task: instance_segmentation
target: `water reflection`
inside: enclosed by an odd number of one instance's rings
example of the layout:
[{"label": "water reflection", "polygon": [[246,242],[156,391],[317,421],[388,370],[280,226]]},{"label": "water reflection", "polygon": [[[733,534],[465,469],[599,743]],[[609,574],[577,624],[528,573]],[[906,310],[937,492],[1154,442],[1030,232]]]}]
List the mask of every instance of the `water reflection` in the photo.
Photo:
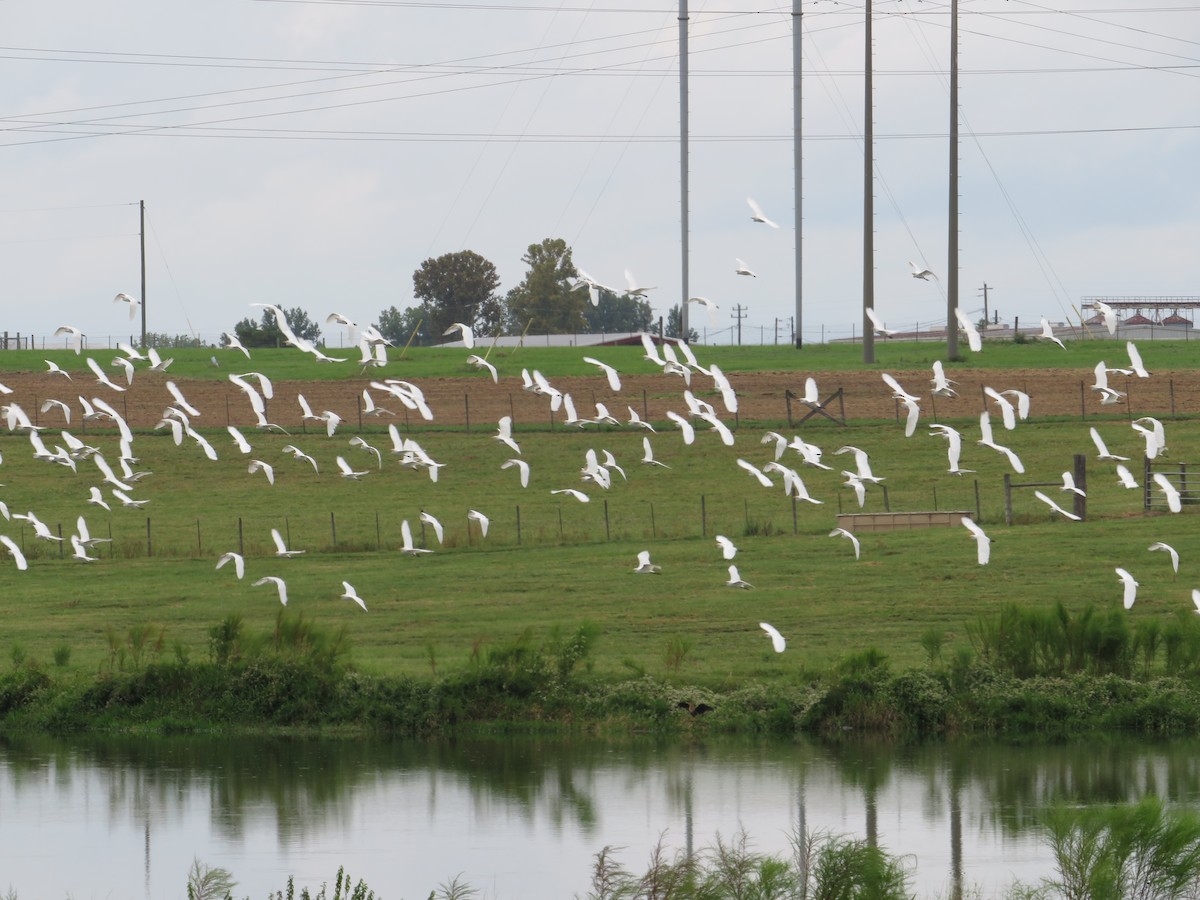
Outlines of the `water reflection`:
[{"label": "water reflection", "polygon": [[920,896],[962,897],[965,887],[997,892],[1016,877],[1034,883],[1051,868],[1035,829],[1039,811],[1052,802],[1105,803],[1134,801],[1151,792],[1179,804],[1200,798],[1197,741],[1152,744],[1117,741],[1064,746],[935,745],[901,748],[866,743],[834,747],[802,743],[716,741],[695,745],[642,741],[496,739],[428,743],[355,740],[78,738],[11,737],[0,740],[0,893],[9,885],[23,896],[179,897],[192,857],[229,868],[239,880],[238,896],[263,897],[295,873],[298,884],[316,887],[343,865],[387,898],[422,896],[457,873],[489,897],[559,898],[586,893],[592,855],[605,846],[625,848],[617,857],[630,869],[640,869],[660,836],[671,849],[696,852],[743,829],[758,850],[786,854],[790,837],[808,829],[853,834],[914,860]]}]

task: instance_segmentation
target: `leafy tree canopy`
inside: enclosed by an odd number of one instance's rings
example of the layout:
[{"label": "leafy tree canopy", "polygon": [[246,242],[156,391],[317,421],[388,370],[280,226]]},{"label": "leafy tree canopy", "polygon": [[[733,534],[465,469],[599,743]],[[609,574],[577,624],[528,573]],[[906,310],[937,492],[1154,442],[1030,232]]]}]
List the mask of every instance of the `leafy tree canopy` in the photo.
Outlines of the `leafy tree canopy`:
[{"label": "leafy tree canopy", "polygon": [[381,311],[375,327],[397,347],[404,347],[411,340],[414,345],[427,345],[433,343],[433,333],[430,327],[430,316],[425,306],[407,307],[402,311],[393,306]]},{"label": "leafy tree canopy", "polygon": [[498,331],[504,318],[504,305],[496,292],[501,283],[495,266],[479,254],[466,250],[426,259],[413,274],[414,297],[421,302],[424,317],[428,320],[428,332],[435,340],[440,339],[446,328],[454,323],[463,323],[484,333]]},{"label": "leafy tree canopy", "polygon": [[[628,294],[619,296],[601,289],[598,304],[593,307],[589,301],[584,307],[583,311],[587,331],[594,333],[605,333],[649,331],[653,328],[653,315],[649,301]],[[587,297],[586,290],[576,291]]]},{"label": "leafy tree canopy", "polygon": [[506,298],[509,330],[518,333],[529,327],[536,333],[573,333],[587,330],[584,308],[590,306],[587,291],[573,290],[571,280],[579,274],[572,261],[571,250],[563,240],[546,238],[539,244],[530,245],[521,260],[530,268],[521,284],[509,291]]},{"label": "leafy tree canopy", "polygon": [[[234,334],[245,347],[271,347],[284,346],[284,337],[276,322],[274,314],[269,310],[264,310],[260,321],[256,322],[249,317],[238,322],[234,327]],[[298,338],[316,343],[320,336],[320,327],[310,319],[306,311],[299,307],[288,309],[280,307],[289,326]]]},{"label": "leafy tree canopy", "polygon": [[[682,317],[679,303],[670,308],[664,328],[665,337],[678,338],[682,337]],[[689,326],[686,341],[689,343],[698,342],[700,337],[697,331]]]}]

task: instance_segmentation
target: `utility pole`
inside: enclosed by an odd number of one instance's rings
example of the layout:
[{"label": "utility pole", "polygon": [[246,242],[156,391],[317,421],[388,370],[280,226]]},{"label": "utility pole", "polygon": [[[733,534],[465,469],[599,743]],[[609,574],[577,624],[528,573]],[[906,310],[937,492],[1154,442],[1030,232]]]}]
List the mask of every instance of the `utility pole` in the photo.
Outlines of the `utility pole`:
[{"label": "utility pole", "polygon": [[680,111],[681,235],[681,287],[680,310],[680,339],[689,342],[689,245],[688,241],[689,221],[688,196],[688,34],[688,15],[687,0],[680,0],[678,17],[679,21]]},{"label": "utility pole", "polygon": [[795,349],[802,349],[802,301],[803,285],[802,278],[803,266],[802,239],[803,235],[802,220],[802,58],[801,50],[802,40],[802,23],[801,0],[793,0],[792,17],[793,110],[793,142],[795,233],[794,267],[795,313],[793,335]]},{"label": "utility pole", "polygon": [[139,230],[140,244],[140,265],[141,281],[140,285],[141,327],[141,347],[145,348],[146,344],[147,318],[146,306],[145,223],[145,207],[144,200],[139,200],[140,224]]},{"label": "utility pole", "polygon": [[982,289],[983,303],[983,309],[984,311],[983,316],[985,323],[989,321],[989,314],[988,297],[989,287],[987,283],[983,283]]},{"label": "utility pole", "polygon": [[736,320],[737,344],[739,347],[742,343],[742,321],[746,316],[748,311],[746,307],[739,304],[734,307],[731,317]]},{"label": "utility pole", "polygon": [[958,324],[957,320],[959,259],[958,236],[959,213],[958,202],[958,145],[959,141],[958,126],[958,31],[957,0],[951,0],[950,17],[950,121],[948,247],[947,280],[947,359],[955,359],[958,355]]},{"label": "utility pole", "polygon": [[873,142],[872,75],[872,0],[865,0],[864,124],[863,238],[863,362],[869,364],[875,361],[873,328],[866,315],[865,309],[874,307],[873,258]]}]

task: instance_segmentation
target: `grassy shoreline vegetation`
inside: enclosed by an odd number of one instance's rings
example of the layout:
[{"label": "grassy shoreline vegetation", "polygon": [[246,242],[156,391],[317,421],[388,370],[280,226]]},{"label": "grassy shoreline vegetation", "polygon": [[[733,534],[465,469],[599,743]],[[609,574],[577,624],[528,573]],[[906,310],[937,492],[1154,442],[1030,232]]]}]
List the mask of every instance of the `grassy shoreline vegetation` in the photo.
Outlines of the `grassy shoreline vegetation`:
[{"label": "grassy shoreline vegetation", "polygon": [[[1143,511],[1140,491],[1126,491],[1096,455],[1084,423],[1035,418],[997,436],[1024,458],[1027,482],[1057,483],[1076,453],[1089,456],[1088,522],[1065,522],[1023,489],[1014,498],[1014,525],[1004,525],[1004,457],[964,439],[965,478],[946,475],[945,442],[922,431],[908,439],[896,422],[805,423],[804,438],[825,448],[831,472],[797,466],[819,505],[793,501],[737,469],[738,457],[763,465],[773,453],[759,438],[783,423],[741,421],[733,448],[703,429],[688,449],[674,430],[655,435],[656,456],[672,468],[640,466],[642,431],[524,428],[517,435],[533,473],[529,489],[499,466],[512,453],[490,437],[426,425],[410,431],[432,457],[449,463],[436,483],[388,458],[385,427],[372,425],[361,436],[385,450],[379,467],[342,436],[252,434],[254,455],[275,466],[276,484],[250,474],[222,428],[201,429],[220,452],[216,462],[159,430],[136,434],[137,469],[154,472],[136,490],[147,506],[103,511],[83,504],[99,473],[86,459],[73,471],[32,457],[25,434],[0,433],[2,500],[13,514],[33,509],[55,534],[69,535],[82,511],[99,543],[92,563],[77,563],[64,543],[37,540],[27,522],[0,523],[30,559],[27,573],[0,559],[0,603],[10,664],[0,675],[0,728],[185,730],[301,728],[427,734],[454,728],[561,728],[845,734],[1059,736],[1119,727],[1156,735],[1200,731],[1200,623],[1189,598],[1200,577],[1189,549],[1199,545],[1197,517]],[[861,560],[846,541],[828,536],[838,513],[860,511],[838,472],[850,458],[832,452],[848,442],[867,449],[888,491],[870,489],[865,511],[931,509],[975,512],[992,539],[992,563],[977,565],[974,541],[962,527],[863,534]],[[723,367],[849,368],[858,347],[705,348]],[[577,485],[587,449],[608,448],[628,477],[585,504],[549,492]],[[967,365],[1063,365],[1058,348],[991,345]],[[333,372],[286,349],[255,356],[254,366],[275,378]],[[1109,419],[1091,418],[1115,452],[1138,459],[1143,442],[1120,408]],[[405,378],[461,373],[459,354],[427,349],[412,352]],[[573,370],[581,351],[522,348],[516,362],[551,373]],[[880,343],[881,364],[928,365],[939,345]],[[1200,423],[1183,412],[1166,423],[1175,460],[1196,444]],[[714,535],[735,539],[740,573],[755,589],[731,590]],[[1124,352],[1120,342],[1083,341],[1067,352],[1073,366]],[[225,377],[207,364],[208,351],[179,352],[180,376]],[[0,367],[38,370],[47,351],[0,353]],[[1184,366],[1192,348],[1184,343],[1154,347],[1155,364]],[[1142,582],[1134,609],[1122,610],[1118,565]],[[1147,546],[1162,539],[1184,551],[1179,574]],[[358,482],[333,475],[338,453],[371,472]],[[787,652],[774,654],[757,623],[772,622],[789,640]],[[320,475],[282,451],[301,440],[320,461]],[[230,549],[246,555],[246,579],[213,564]],[[398,554],[402,520],[431,554]],[[662,575],[632,575],[636,553],[649,547]],[[274,557],[270,528],[306,553],[288,560]],[[115,459],[115,432],[89,426],[86,437]],[[286,578],[290,601],[282,610],[272,586],[252,586],[265,575]],[[468,509],[484,509],[492,521],[486,538],[466,518]],[[424,510],[445,524],[444,546],[418,520]],[[353,583],[370,612],[340,598],[343,580]]]}]

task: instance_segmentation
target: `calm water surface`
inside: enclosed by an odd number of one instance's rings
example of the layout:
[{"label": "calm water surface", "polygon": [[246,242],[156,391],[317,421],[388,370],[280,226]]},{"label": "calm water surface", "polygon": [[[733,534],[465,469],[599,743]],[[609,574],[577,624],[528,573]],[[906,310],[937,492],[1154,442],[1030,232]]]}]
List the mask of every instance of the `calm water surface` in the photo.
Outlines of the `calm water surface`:
[{"label": "calm water surface", "polygon": [[1055,800],[1092,803],[1133,801],[1150,792],[1185,805],[1200,801],[1200,742],[1157,744],[1123,742],[1048,747],[934,746],[912,748],[714,741],[697,745],[520,739],[437,743],[166,738],[57,740],[32,738],[0,740],[0,893],[11,887],[22,898],[180,898],[193,857],[231,870],[239,884],[234,896],[260,898],[285,887],[288,874],[310,889],[332,880],[340,864],[388,900],[421,898],[456,875],[488,897],[557,900],[587,893],[593,854],[609,845],[627,868],[641,872],[659,838],[674,852],[699,852],[743,829],[755,850],[783,854],[801,827],[874,839],[892,853],[908,855],[918,897],[951,897],[956,883],[994,897],[1016,878],[1034,884],[1052,867],[1034,826],[1038,809]]}]

